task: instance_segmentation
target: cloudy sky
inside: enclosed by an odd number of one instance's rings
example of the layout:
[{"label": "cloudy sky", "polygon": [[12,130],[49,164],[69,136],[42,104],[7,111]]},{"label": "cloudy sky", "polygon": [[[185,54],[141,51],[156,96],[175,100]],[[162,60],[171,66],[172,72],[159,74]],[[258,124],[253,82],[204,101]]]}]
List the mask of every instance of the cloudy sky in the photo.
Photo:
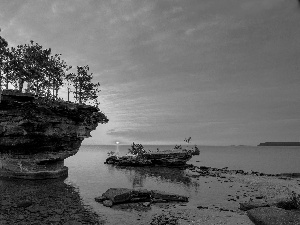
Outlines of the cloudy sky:
[{"label": "cloudy sky", "polygon": [[[110,120],[108,124],[98,126],[97,130],[91,133],[93,137],[84,141],[85,144],[114,144],[117,140],[124,144],[135,142],[146,144],[181,144],[185,137],[192,136],[192,143],[203,145],[224,145],[239,144],[254,145],[266,141],[300,141],[300,7],[297,0],[50,0],[0,0],[0,20],[1,36],[7,40],[10,46],[27,43],[32,39],[46,48],[51,47],[53,53],[61,53],[64,60],[74,67],[88,64],[96,82],[101,82],[100,107]],[[62,90],[61,95],[66,98],[66,94]]]}]

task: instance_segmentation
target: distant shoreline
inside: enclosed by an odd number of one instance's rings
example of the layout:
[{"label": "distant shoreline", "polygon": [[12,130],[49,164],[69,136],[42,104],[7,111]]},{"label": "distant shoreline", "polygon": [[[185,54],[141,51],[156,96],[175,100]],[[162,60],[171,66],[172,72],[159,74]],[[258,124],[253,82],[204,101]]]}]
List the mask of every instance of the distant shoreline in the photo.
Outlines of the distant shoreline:
[{"label": "distant shoreline", "polygon": [[257,146],[300,146],[300,142],[263,142],[265,143],[261,143]]}]

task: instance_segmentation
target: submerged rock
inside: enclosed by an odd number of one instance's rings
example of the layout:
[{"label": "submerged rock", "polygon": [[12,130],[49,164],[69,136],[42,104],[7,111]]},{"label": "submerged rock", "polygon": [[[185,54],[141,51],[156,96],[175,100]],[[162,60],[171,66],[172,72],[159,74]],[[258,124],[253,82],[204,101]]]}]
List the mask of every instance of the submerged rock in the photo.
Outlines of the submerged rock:
[{"label": "submerged rock", "polygon": [[106,116],[95,107],[82,104],[60,101],[47,101],[41,97],[37,99],[32,95],[11,91],[9,92],[3,91],[2,100],[0,103],[0,176],[5,177],[9,177],[31,179],[55,178],[63,176],[67,176],[68,168],[64,166],[64,159],[77,153],[84,138],[90,137],[90,132],[96,129],[98,123],[104,123],[108,122]]},{"label": "submerged rock", "polygon": [[147,207],[149,206],[152,201],[153,203],[160,202],[188,202],[188,197],[181,195],[174,194],[155,190],[150,191],[145,189],[138,189],[118,188],[110,188],[104,193],[100,197],[96,197],[95,200],[96,201],[103,204],[104,206],[111,207],[112,205],[124,203],[143,202],[147,203]]}]

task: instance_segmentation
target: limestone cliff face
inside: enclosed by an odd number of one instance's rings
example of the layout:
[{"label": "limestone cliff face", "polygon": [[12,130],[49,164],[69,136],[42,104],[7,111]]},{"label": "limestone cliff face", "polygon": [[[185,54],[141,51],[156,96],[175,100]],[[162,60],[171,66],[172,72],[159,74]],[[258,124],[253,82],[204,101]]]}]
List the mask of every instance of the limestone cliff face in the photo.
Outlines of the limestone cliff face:
[{"label": "limestone cliff face", "polygon": [[35,99],[33,96],[19,93],[4,93],[2,95],[2,100],[0,104],[0,176],[6,176],[26,178],[38,178],[57,177],[67,174],[67,169],[63,163],[64,159],[77,153],[82,142],[86,137],[90,137],[90,132],[96,129],[98,123],[107,123],[108,119],[98,108],[91,106],[66,102],[46,102],[43,98]]}]

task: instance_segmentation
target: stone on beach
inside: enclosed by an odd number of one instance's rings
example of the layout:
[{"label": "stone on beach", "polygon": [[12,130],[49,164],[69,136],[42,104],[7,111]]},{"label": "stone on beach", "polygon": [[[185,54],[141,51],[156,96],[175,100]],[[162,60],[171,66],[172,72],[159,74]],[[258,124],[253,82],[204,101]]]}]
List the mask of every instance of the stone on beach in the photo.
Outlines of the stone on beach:
[{"label": "stone on beach", "polygon": [[145,189],[139,189],[117,188],[110,188],[104,193],[99,197],[95,197],[95,201],[99,202],[106,206],[110,207],[114,204],[128,203],[139,202],[147,202],[148,207],[150,202],[182,202],[186,202],[188,201],[188,197],[181,195],[174,194],[155,190],[150,191]]},{"label": "stone on beach", "polygon": [[290,210],[286,210],[274,207],[261,207],[259,208],[255,208],[248,211],[247,212],[248,217],[249,217],[254,224],[259,225],[295,225],[300,224],[300,211],[298,210],[293,210],[295,211]]}]

